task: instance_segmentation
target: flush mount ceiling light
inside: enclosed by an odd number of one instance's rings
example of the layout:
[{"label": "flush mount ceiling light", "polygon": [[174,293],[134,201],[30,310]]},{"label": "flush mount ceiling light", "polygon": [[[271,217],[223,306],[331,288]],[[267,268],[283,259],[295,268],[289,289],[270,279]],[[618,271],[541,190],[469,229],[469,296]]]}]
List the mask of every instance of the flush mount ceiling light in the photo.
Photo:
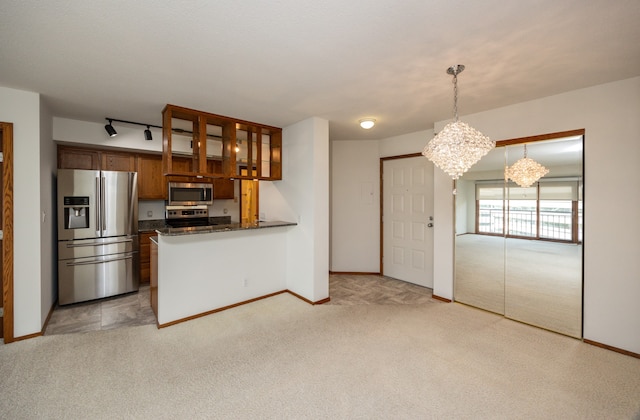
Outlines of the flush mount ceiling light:
[{"label": "flush mount ceiling light", "polygon": [[527,157],[527,147],[525,143],[524,148],[524,157],[515,162],[511,167],[505,167],[505,179],[514,181],[519,187],[529,187],[532,185],[549,172],[549,170],[532,159]]},{"label": "flush mount ceiling light", "polygon": [[454,179],[458,178],[492,149],[496,146],[494,142],[480,132],[465,123],[458,120],[457,98],[458,94],[457,83],[457,75],[465,69],[465,65],[455,65],[447,69],[448,74],[453,75],[454,93],[454,121],[446,125],[425,147],[422,154]]},{"label": "flush mount ceiling light", "polygon": [[144,136],[145,140],[149,141],[153,140],[152,136],[152,132],[150,131],[150,127],[159,128],[163,128],[160,126],[150,124],[134,122],[133,121],[121,120],[107,117],[106,120],[108,120],[110,124],[105,125],[105,129],[110,137],[114,137],[118,134],[115,129],[112,125],[113,120],[114,121],[122,123],[131,124],[135,125],[146,126],[146,128],[144,131]]},{"label": "flush mount ceiling light", "polygon": [[109,124],[105,125],[105,129],[110,137],[114,137],[117,135],[117,131],[115,129],[112,125],[112,120],[108,118]]},{"label": "flush mount ceiling light", "polygon": [[364,129],[370,129],[375,125],[376,121],[375,119],[371,118],[360,119],[359,122],[360,126]]}]

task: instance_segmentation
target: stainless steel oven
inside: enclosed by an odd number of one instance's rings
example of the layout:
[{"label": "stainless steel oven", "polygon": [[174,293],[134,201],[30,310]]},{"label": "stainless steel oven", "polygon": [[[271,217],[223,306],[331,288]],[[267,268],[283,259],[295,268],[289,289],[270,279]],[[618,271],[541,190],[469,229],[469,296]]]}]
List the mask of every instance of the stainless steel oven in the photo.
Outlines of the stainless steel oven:
[{"label": "stainless steel oven", "polygon": [[173,206],[184,206],[205,205],[209,205],[213,204],[213,183],[186,183],[170,182],[168,186],[168,205]]}]

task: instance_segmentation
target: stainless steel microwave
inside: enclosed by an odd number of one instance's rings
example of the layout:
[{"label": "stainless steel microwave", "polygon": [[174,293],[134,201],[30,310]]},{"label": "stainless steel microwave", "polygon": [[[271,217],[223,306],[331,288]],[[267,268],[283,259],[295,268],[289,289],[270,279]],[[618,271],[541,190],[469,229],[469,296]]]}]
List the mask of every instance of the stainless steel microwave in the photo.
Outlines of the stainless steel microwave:
[{"label": "stainless steel microwave", "polygon": [[186,206],[195,205],[209,205],[213,204],[213,183],[186,183],[170,182],[168,185],[168,204],[173,206],[176,205]]}]

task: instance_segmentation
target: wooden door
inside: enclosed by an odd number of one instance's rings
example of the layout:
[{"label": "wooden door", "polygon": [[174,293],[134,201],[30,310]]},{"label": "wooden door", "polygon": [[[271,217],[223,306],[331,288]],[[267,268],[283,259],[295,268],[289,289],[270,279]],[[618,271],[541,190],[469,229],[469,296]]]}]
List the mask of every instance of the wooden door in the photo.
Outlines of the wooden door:
[{"label": "wooden door", "polygon": [[[255,224],[258,220],[258,211],[259,181],[255,180],[240,179],[240,186],[241,197],[240,204],[240,215],[241,223],[246,224]],[[241,168],[241,175],[247,175],[247,168]]]},{"label": "wooden door", "polygon": [[433,288],[433,164],[426,158],[419,156],[409,158],[384,160],[383,168],[383,274],[398,279],[431,288]]}]

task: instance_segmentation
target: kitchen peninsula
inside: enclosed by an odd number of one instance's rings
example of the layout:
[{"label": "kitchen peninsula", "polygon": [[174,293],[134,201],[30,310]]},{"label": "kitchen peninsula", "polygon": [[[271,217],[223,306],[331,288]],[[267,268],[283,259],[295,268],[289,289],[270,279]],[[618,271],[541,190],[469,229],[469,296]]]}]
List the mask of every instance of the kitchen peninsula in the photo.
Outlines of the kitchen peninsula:
[{"label": "kitchen peninsula", "polygon": [[286,291],[286,274],[287,234],[297,223],[274,221],[250,224],[237,223],[222,225],[156,229],[158,236],[152,241],[151,258],[151,303],[157,318],[158,327],[163,327],[201,316],[243,303]]}]

